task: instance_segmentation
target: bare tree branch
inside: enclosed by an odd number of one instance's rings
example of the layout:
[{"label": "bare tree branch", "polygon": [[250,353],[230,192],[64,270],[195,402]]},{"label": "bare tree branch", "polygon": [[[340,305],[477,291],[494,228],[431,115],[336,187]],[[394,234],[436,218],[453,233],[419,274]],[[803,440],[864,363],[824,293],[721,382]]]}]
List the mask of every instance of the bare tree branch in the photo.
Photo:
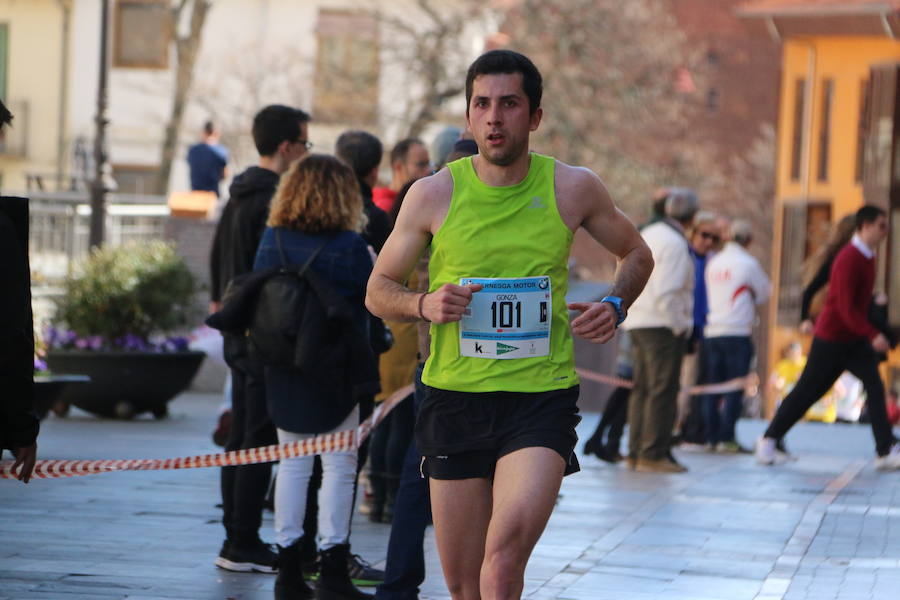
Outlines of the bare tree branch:
[{"label": "bare tree branch", "polygon": [[166,127],[161,151],[160,168],[157,180],[157,193],[166,194],[184,114],[187,105],[194,74],[194,67],[202,39],[202,33],[208,12],[211,7],[211,0],[193,0],[187,34],[179,34],[179,19],[181,12],[187,5],[188,0],[181,0],[173,8],[171,27],[174,35],[177,62],[171,112]]}]

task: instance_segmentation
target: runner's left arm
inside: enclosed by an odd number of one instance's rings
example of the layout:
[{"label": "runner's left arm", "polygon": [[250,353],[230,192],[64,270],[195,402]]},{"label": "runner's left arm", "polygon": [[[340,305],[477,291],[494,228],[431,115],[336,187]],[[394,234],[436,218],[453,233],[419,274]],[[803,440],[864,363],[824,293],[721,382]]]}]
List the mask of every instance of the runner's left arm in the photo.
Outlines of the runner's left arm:
[{"label": "runner's left arm", "polygon": [[598,176],[585,169],[581,169],[581,176],[577,186],[583,191],[582,200],[585,211],[581,226],[597,241],[618,258],[613,287],[609,293],[622,298],[625,305],[629,307],[640,294],[650,276],[654,264],[651,252],[635,226],[625,214],[615,206],[607,189]]},{"label": "runner's left arm", "polygon": [[[652,253],[631,221],[614,204],[607,189],[598,176],[588,169],[572,168],[567,175],[559,180],[564,184],[560,192],[572,199],[572,208],[579,219],[578,223],[596,240],[617,257],[617,266],[613,286],[607,295],[622,297],[624,307],[629,307],[642,291],[653,269]],[[569,308],[582,311],[572,322],[572,333],[595,343],[604,343],[614,336],[616,315],[614,309],[607,303],[572,303]]]}]

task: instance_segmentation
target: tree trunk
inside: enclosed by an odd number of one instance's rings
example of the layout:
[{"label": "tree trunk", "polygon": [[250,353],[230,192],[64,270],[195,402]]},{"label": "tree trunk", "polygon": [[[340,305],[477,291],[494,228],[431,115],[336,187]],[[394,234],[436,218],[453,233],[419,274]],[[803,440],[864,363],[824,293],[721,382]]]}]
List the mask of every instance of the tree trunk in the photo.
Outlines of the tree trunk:
[{"label": "tree trunk", "polygon": [[203,28],[207,14],[211,6],[211,0],[193,0],[188,33],[183,37],[178,34],[178,26],[181,14],[186,5],[186,0],[182,0],[172,10],[172,27],[175,39],[177,65],[171,113],[167,123],[161,151],[160,165],[156,187],[157,194],[167,194],[172,165],[178,145],[178,140],[193,78],[195,62],[201,45]]}]

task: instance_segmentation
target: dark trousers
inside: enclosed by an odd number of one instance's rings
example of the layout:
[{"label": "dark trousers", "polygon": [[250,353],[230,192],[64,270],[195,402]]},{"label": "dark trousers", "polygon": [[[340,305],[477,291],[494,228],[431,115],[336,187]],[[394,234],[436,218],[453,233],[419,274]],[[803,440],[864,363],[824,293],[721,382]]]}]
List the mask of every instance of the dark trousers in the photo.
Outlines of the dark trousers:
[{"label": "dark trousers", "polygon": [[[393,521],[389,541],[384,582],[378,586],[375,597],[379,600],[417,600],[418,588],[425,579],[424,540],[425,530],[431,519],[430,498],[428,480],[421,475],[420,468],[421,457],[413,439],[408,445],[395,502]],[[414,402],[414,413],[417,414],[424,397],[424,387],[421,382],[422,364],[416,371]]]},{"label": "dark trousers", "polygon": [[[680,434],[681,441],[693,444],[705,444],[707,439],[705,419],[703,413],[703,402],[704,396],[694,394],[689,397],[687,412],[682,418]],[[705,346],[700,338],[696,343],[694,352],[697,352],[697,378],[691,384],[702,384],[707,382],[705,370],[706,361],[705,352]]]},{"label": "dark trousers", "polygon": [[682,358],[685,350],[684,336],[676,336],[670,328],[668,327],[630,329],[634,370],[634,386],[628,404],[629,442],[629,457],[651,460],[661,460],[669,457],[672,438],[672,432],[677,410],[677,396]]},{"label": "dark trousers", "polygon": [[785,397],[765,433],[765,437],[778,439],[785,435],[795,423],[801,419],[808,409],[828,391],[844,370],[848,371],[861,380],[866,392],[866,405],[871,418],[871,425],[878,455],[882,456],[888,453],[895,440],[887,415],[884,388],[877,366],[878,358],[869,341],[864,337],[852,342],[830,342],[814,337],[805,368],[792,391]]},{"label": "dark trousers", "polygon": [[[693,444],[703,444],[707,443],[706,427],[703,415],[703,402],[704,396],[698,395],[691,395],[687,414],[682,425],[681,436],[681,441]],[[698,379],[698,384],[704,382]]]},{"label": "dark trousers", "polygon": [[629,388],[617,387],[610,396],[605,407],[598,426],[586,444],[605,448],[610,452],[616,454],[620,452],[620,446],[628,411],[628,400],[631,392]]},{"label": "dark trousers", "polygon": [[[705,362],[705,382],[710,383],[719,383],[748,375],[754,349],[750,336],[721,336],[708,338],[702,341],[704,348],[702,355]],[[735,441],[735,427],[743,408],[743,389],[721,394],[709,394],[703,396],[703,413],[708,443],[729,442]]]},{"label": "dark trousers", "polygon": [[[223,504],[223,523],[228,539],[239,544],[251,544],[258,540],[264,502],[271,473],[271,463],[221,468],[221,489]],[[232,425],[229,439],[225,447],[226,452],[276,444],[277,438],[275,428],[269,416],[266,403],[264,382],[261,369],[257,370],[248,362],[241,368],[232,368]]]},{"label": "dark trousers", "polygon": [[405,458],[413,435],[414,421],[413,393],[397,405],[372,433],[370,448],[370,469],[373,474],[396,478],[400,477]]}]

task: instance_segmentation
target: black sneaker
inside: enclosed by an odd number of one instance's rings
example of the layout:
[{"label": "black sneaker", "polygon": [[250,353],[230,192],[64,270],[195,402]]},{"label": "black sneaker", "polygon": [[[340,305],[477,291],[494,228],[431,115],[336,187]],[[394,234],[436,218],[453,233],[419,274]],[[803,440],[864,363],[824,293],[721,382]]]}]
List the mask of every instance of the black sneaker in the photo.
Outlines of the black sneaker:
[{"label": "black sneaker", "polygon": [[368,587],[375,586],[383,582],[385,577],[384,571],[374,568],[357,554],[348,554],[348,573],[354,585]]},{"label": "black sneaker", "polygon": [[235,542],[226,540],[223,545],[219,555],[213,563],[220,568],[235,572],[255,572],[273,574],[277,572],[277,555],[270,546],[260,541],[248,546],[238,546]]},{"label": "black sneaker", "polygon": [[302,560],[301,567],[304,579],[310,581],[314,581],[318,580],[320,567],[319,564],[317,556],[315,559],[307,560]]}]

